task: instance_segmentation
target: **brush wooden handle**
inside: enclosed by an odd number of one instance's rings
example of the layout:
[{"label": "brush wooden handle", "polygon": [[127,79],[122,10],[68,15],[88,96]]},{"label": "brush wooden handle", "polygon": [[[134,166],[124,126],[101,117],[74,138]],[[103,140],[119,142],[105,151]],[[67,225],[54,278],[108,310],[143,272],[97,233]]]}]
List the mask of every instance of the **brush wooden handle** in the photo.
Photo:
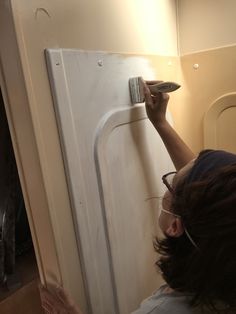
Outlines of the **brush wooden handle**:
[{"label": "brush wooden handle", "polygon": [[180,85],[174,82],[162,82],[154,85],[150,85],[148,86],[151,92],[151,93],[155,93],[159,92],[166,93],[172,92],[180,88]]}]

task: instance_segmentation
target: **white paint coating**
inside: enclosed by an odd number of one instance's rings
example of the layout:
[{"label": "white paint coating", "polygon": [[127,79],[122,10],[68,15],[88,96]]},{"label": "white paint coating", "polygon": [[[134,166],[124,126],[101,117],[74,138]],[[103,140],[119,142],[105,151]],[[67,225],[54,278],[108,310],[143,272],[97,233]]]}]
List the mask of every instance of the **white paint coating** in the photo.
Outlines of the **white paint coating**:
[{"label": "white paint coating", "polygon": [[[146,59],[135,57],[125,57],[115,54],[69,50],[48,50],[47,56],[58,121],[59,130],[61,135],[65,164],[77,229],[77,234],[80,245],[82,263],[88,289],[88,293],[94,314],[107,314],[114,313],[127,314],[138,307],[139,303],[161,284],[153,265],[155,258],[152,245],[152,237],[156,232],[156,209],[158,202],[154,200],[148,202],[144,200],[154,196],[161,196],[163,192],[160,175],[174,168],[159,137],[147,119],[143,106],[132,106],[130,102],[128,79],[130,75],[139,77],[140,73],[153,80],[153,74]],[[102,61],[103,67],[98,65],[98,60]]]}]

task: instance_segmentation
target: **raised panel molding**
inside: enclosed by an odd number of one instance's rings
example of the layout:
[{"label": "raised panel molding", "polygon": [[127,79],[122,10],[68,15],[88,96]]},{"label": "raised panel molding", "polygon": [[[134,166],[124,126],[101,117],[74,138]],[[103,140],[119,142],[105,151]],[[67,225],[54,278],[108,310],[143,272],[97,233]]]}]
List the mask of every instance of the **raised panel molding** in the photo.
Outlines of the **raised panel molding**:
[{"label": "raised panel molding", "polygon": [[[227,141],[231,140],[226,138],[225,142],[223,147],[220,138],[225,134],[230,132],[233,138],[234,134],[230,130],[226,130],[232,125],[229,119],[227,123],[222,124],[221,121],[227,110],[233,109],[236,110],[236,93],[230,93],[223,95],[217,99],[210,105],[209,109],[206,113],[204,119],[204,148],[220,149],[224,149],[233,150],[236,152],[236,146],[232,145]],[[236,123],[232,121],[233,125]]]},{"label": "raised panel molding", "polygon": [[154,255],[151,238],[156,234],[157,209],[163,190],[160,175],[172,169],[173,165],[161,140],[146,117],[144,105],[131,105],[128,86],[129,77],[142,75],[151,79],[155,78],[147,60],[138,56],[123,57],[123,55],[65,49],[48,49],[46,53],[47,64],[57,120],[73,214],[85,285],[92,314],[128,314],[133,309],[160,284],[154,268]]}]

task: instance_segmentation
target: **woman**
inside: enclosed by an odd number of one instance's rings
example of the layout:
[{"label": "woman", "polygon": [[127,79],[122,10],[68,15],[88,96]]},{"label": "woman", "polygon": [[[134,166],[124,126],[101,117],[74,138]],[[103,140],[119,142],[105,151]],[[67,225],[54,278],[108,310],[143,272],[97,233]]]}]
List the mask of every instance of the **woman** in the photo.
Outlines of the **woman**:
[{"label": "woman", "polygon": [[162,240],[156,239],[154,246],[156,251],[162,255],[156,263],[162,274],[167,284],[142,303],[139,309],[132,314],[179,313],[183,314],[196,313],[236,313],[236,258],[233,254],[236,250],[236,155],[222,151],[208,150],[202,151],[197,158],[179,137],[166,120],[165,116],[168,99],[168,95],[162,94],[151,95],[147,86],[156,82],[147,82],[144,86],[147,114],[163,141],[178,172],[168,174],[163,176],[163,183],[168,187],[163,199],[163,207],[159,220],[160,226],[165,236]]},{"label": "woman", "polygon": [[[156,81],[143,82],[147,115],[161,137],[176,168],[176,173],[171,172],[163,176],[163,182],[166,186],[167,190],[163,198],[163,207],[159,219],[160,226],[164,234],[164,238],[155,240],[154,246],[160,257],[156,264],[166,282],[160,289],[142,303],[140,308],[132,314],[158,314],[223,313],[236,313],[236,259],[234,255],[236,248],[236,155],[222,151],[208,150],[201,152],[197,158],[172,128],[166,119],[166,110],[169,98],[167,94],[158,93],[152,96],[148,86],[157,83]],[[48,304],[51,295],[42,290],[43,304]],[[77,314],[79,310],[74,308],[67,313]],[[69,302],[65,295],[65,304]]]}]

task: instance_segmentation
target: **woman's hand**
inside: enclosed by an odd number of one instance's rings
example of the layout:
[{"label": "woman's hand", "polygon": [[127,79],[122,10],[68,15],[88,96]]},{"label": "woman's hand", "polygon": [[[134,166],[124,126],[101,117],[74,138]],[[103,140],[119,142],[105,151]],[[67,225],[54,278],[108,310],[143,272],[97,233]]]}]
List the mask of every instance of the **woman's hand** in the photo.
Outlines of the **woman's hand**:
[{"label": "woman's hand", "polygon": [[146,83],[143,79],[142,84],[143,82],[143,89],[145,98],[145,102],[147,115],[150,120],[154,125],[156,127],[160,126],[164,123],[166,122],[166,112],[167,106],[169,99],[169,95],[165,93],[161,93],[159,92],[151,94],[149,87],[149,86],[154,85],[161,82],[162,81],[146,81]]},{"label": "woman's hand", "polygon": [[42,306],[44,310],[45,314],[82,314],[82,313],[70,296],[60,287],[58,287],[50,286],[48,289],[43,286],[40,285],[39,287]]}]

